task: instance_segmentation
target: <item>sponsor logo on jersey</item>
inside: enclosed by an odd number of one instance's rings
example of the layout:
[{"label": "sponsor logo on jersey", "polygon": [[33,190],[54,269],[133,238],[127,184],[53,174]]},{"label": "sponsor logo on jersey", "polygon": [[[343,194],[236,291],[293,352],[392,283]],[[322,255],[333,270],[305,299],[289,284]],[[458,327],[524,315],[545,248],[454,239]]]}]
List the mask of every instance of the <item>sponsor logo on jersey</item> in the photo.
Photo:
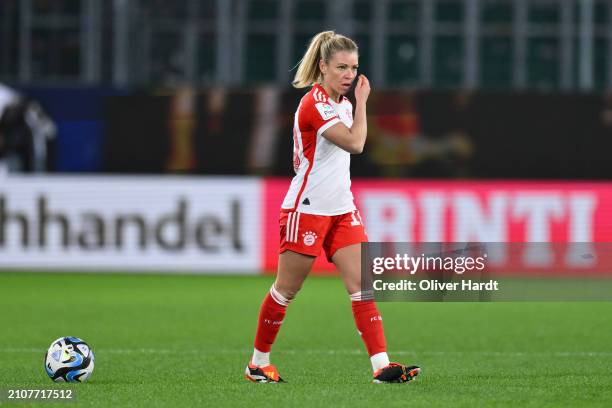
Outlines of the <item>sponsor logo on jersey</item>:
[{"label": "sponsor logo on jersey", "polygon": [[332,118],[337,116],[337,114],[334,108],[330,105],[329,104],[320,102],[320,103],[315,104],[315,106],[319,112],[322,118],[326,121]]}]

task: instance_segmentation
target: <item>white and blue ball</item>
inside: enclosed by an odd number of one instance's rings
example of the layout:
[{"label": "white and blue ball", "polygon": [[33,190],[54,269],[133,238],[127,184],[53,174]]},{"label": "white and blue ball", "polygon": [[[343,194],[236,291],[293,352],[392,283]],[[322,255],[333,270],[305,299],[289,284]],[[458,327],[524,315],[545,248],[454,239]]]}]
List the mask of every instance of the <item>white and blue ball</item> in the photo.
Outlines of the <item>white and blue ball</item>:
[{"label": "white and blue ball", "polygon": [[45,355],[45,371],[52,380],[56,382],[85,382],[91,375],[94,368],[94,353],[84,340],[74,337],[63,337],[53,341]]}]

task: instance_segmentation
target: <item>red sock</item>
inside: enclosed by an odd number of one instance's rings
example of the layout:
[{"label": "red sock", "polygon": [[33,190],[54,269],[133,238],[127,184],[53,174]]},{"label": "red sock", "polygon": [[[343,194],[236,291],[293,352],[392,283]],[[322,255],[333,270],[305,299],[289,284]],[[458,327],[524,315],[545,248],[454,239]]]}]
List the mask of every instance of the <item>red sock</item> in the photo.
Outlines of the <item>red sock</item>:
[{"label": "red sock", "polygon": [[271,293],[268,293],[265,298],[261,306],[254,346],[258,350],[262,352],[270,352],[272,344],[273,344],[285,316],[287,306],[279,303],[274,299]]},{"label": "red sock", "polygon": [[374,301],[373,300],[359,301],[352,301],[352,309],[355,322],[358,329],[367,349],[369,357],[382,352],[386,352],[386,341],[383,328],[382,319]]}]

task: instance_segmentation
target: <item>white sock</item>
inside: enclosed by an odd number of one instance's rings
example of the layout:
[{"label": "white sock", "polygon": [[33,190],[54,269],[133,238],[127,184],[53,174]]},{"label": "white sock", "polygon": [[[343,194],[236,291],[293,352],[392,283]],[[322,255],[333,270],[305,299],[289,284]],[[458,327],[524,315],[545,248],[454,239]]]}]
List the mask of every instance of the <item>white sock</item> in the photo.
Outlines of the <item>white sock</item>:
[{"label": "white sock", "polygon": [[262,352],[254,348],[254,350],[251,363],[257,366],[264,367],[270,365],[270,352]]},{"label": "white sock", "polygon": [[274,284],[271,287],[269,292],[274,301],[279,304],[283,306],[288,306],[292,299],[288,299],[284,297],[281,293],[277,291]]},{"label": "white sock", "polygon": [[371,356],[370,358],[373,369],[373,371],[386,367],[390,363],[389,358],[386,352],[382,352]]}]

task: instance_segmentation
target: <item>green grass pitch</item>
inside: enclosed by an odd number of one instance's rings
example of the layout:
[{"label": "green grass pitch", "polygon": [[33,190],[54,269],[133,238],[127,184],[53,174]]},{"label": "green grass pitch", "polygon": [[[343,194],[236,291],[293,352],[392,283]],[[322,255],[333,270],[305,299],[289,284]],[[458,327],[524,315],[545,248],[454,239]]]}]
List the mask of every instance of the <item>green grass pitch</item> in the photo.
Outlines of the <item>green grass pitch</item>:
[{"label": "green grass pitch", "polygon": [[[349,406],[506,407],[612,406],[612,302],[535,303],[380,303],[391,359],[423,367],[422,375],[409,384],[372,384],[369,361],[353,323],[349,300],[338,278],[311,276],[291,306],[273,352],[273,358],[287,384],[256,384],[245,381],[243,371],[250,356],[259,304],[272,282],[272,277],[24,273],[0,273],[0,389],[6,394],[6,388],[74,388],[77,401],[65,406],[125,407],[188,406]],[[54,338],[69,335],[84,338],[96,352],[96,366],[90,382],[82,384],[53,384],[43,370],[43,353]]]}]

